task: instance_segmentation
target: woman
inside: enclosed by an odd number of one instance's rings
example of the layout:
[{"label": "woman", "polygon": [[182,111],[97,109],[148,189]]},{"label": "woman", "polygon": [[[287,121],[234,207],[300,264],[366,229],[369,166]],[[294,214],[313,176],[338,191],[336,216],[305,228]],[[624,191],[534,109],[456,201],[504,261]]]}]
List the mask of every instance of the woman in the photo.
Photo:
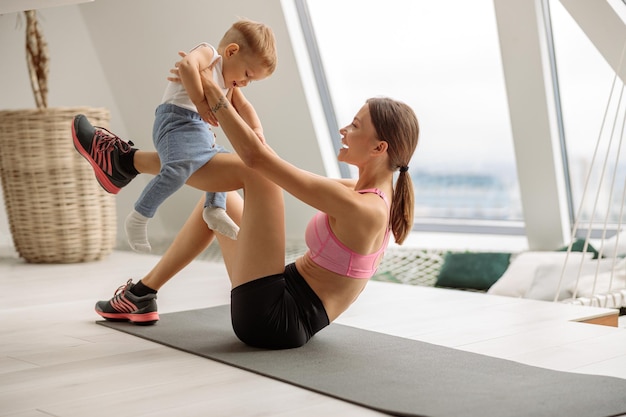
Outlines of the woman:
[{"label": "woman", "polygon": [[[212,80],[209,67],[203,73],[203,86],[212,114],[204,115],[206,121],[218,122],[237,154],[218,154],[188,180],[187,184],[205,191],[230,191],[243,189],[245,203],[235,191],[228,194],[228,214],[241,226],[237,241],[216,234],[232,286],[231,311],[234,333],[246,344],[262,348],[278,349],[302,346],[317,332],[334,320],[355,301],[377,268],[392,232],[397,243],[402,243],[410,231],[413,220],[413,189],[407,166],[418,142],[419,128],[415,114],[406,104],[387,98],[372,98],[359,110],[351,124],[341,129],[342,145],[337,158],[358,168],[358,179],[348,181],[325,178],[297,168],[279,157],[248,127]],[[213,233],[203,224],[200,200],[170,248],[152,271],[135,285],[129,280],[110,301],[99,301],[95,310],[105,319],[133,321],[138,324],[154,323],[158,318],[155,299],[157,290],[201,252],[212,241]],[[77,116],[73,124],[75,144],[93,165],[97,176],[107,175],[125,184],[138,172],[156,174],[159,170],[159,160],[155,153],[131,150],[129,145],[113,135],[92,127],[84,117]],[[309,250],[293,264],[285,266],[285,243],[283,190],[320,211],[307,226],[305,239]],[[399,176],[394,188],[394,172],[400,170]]]}]

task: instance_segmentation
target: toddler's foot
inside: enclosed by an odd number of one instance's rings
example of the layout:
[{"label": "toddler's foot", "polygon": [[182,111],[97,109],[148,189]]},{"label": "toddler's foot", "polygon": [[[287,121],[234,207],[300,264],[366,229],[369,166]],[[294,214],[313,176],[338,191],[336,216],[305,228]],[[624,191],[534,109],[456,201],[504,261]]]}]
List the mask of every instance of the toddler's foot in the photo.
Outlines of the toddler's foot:
[{"label": "toddler's foot", "polygon": [[231,219],[223,208],[217,207],[205,207],[203,211],[203,218],[209,228],[233,240],[236,240],[239,230],[239,226]]},{"label": "toddler's foot", "polygon": [[142,215],[135,210],[133,210],[127,217],[125,221],[125,226],[128,242],[130,246],[134,251],[142,253],[147,253],[151,252],[151,246],[148,240],[147,233],[147,225],[149,218]]}]

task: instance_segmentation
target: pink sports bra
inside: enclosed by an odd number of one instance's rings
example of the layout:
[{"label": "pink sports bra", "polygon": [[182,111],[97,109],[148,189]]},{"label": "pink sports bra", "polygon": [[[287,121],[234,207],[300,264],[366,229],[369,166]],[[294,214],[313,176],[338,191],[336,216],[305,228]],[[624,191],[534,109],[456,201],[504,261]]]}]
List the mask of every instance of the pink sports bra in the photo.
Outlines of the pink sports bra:
[{"label": "pink sports bra", "polygon": [[[305,241],[308,248],[307,254],[315,264],[332,272],[353,278],[368,279],[374,275],[389,240],[390,228],[386,230],[383,243],[377,251],[371,254],[363,255],[355,252],[340,242],[331,230],[327,214],[319,211],[306,226]],[[357,191],[361,193],[374,193],[378,195],[389,205],[386,196],[381,190],[374,188]]]}]

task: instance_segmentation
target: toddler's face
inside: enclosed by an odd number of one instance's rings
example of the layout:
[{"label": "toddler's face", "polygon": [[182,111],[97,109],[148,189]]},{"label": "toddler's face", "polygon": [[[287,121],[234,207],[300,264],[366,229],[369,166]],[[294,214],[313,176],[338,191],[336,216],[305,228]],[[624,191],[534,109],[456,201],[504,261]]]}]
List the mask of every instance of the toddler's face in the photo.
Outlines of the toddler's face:
[{"label": "toddler's face", "polygon": [[262,80],[268,76],[267,70],[261,65],[260,60],[240,52],[229,56],[228,55],[223,57],[223,65],[222,72],[226,88],[241,87],[245,87],[252,81]]}]

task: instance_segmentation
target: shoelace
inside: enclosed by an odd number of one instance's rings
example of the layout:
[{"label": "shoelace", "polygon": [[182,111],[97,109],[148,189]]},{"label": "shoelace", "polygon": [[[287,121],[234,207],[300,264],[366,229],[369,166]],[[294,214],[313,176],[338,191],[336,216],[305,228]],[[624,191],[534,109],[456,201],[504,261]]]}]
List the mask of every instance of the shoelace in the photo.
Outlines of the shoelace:
[{"label": "shoelace", "polygon": [[122,285],[116,290],[114,294],[114,298],[119,296],[123,295],[123,294],[127,288],[129,288],[132,284],[132,279],[129,279],[126,284]]},{"label": "shoelace", "polygon": [[111,151],[117,148],[123,155],[131,151],[131,147],[135,144],[131,141],[126,142],[105,128],[99,127],[95,127],[95,152],[101,152],[106,153]]},{"label": "shoelace", "polygon": [[109,302],[111,306],[115,311],[124,313],[122,312],[130,313],[136,310],[137,306],[133,302],[124,296],[126,292],[132,285],[132,279],[129,279],[126,284],[121,286],[116,290],[114,295]]}]

